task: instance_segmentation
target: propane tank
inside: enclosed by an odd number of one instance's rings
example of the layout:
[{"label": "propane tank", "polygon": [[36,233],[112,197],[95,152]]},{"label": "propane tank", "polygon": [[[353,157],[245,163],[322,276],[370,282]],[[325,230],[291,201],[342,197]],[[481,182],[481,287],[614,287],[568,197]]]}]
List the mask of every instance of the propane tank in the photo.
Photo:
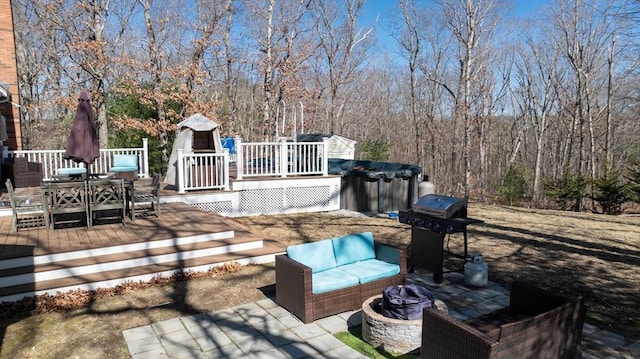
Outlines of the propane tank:
[{"label": "propane tank", "polygon": [[424,177],[422,181],[418,183],[418,196],[421,197],[426,195],[435,193],[435,187],[433,183],[429,181],[428,182],[428,177]]},{"label": "propane tank", "polygon": [[467,260],[464,266],[464,280],[467,285],[475,287],[485,287],[488,282],[488,268],[487,264],[483,260],[482,254],[477,253],[473,253]]}]

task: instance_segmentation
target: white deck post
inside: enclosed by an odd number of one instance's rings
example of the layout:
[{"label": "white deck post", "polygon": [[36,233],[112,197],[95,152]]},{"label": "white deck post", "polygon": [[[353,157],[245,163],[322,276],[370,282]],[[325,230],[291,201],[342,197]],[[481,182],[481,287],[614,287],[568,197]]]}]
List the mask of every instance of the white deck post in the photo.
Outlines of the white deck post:
[{"label": "white deck post", "polygon": [[328,174],[328,160],[329,146],[329,142],[328,138],[324,137],[323,140],[323,149],[322,154],[323,152],[322,159],[322,172],[323,176],[327,176]]},{"label": "white deck post", "polygon": [[148,178],[149,176],[149,161],[148,157],[149,153],[148,148],[148,138],[142,138],[142,154],[143,166],[144,172],[142,173],[143,177]]},{"label": "white deck post", "polygon": [[178,149],[177,152],[177,169],[176,167],[177,175],[176,174],[178,189],[178,193],[183,194],[185,193],[185,183],[184,175],[185,171],[184,164],[184,149]]},{"label": "white deck post", "polygon": [[229,150],[228,148],[224,148],[223,153],[223,164],[224,168],[223,175],[223,183],[225,191],[230,189],[229,170]]},{"label": "white deck post", "polygon": [[288,150],[287,141],[288,140],[284,139],[280,141],[280,163],[281,177],[283,178],[287,177],[288,165]]},{"label": "white deck post", "polygon": [[240,137],[235,137],[234,139],[236,151],[236,166],[237,170],[236,179],[238,180],[242,180],[243,174],[243,170],[245,161],[243,157],[243,152],[242,141]]}]

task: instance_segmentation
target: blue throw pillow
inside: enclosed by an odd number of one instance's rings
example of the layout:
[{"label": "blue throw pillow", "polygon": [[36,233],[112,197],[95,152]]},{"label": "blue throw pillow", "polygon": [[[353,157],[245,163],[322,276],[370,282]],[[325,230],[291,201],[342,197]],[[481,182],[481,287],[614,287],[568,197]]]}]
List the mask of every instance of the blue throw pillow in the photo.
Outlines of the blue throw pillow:
[{"label": "blue throw pillow", "polygon": [[316,273],[322,271],[334,268],[336,267],[336,261],[334,255],[333,248],[331,240],[322,240],[315,242],[300,244],[287,247],[286,251],[288,256],[292,259],[307,266],[312,268],[312,273]]},{"label": "blue throw pillow", "polygon": [[333,247],[336,258],[336,262],[338,266],[354,263],[360,261],[372,259],[376,258],[373,236],[372,232],[362,232],[364,233],[352,234],[332,239]]}]

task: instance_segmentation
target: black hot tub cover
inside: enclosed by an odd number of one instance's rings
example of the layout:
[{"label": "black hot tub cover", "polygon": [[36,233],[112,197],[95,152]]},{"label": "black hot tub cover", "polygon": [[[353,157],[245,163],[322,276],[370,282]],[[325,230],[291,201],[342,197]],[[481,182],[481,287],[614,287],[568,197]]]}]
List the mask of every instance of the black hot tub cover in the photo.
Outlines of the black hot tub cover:
[{"label": "black hot tub cover", "polygon": [[329,159],[329,163],[328,174],[351,175],[363,177],[373,180],[383,178],[386,180],[390,180],[396,177],[406,179],[416,176],[421,173],[422,169],[418,166],[405,164],[373,161],[359,160]]}]

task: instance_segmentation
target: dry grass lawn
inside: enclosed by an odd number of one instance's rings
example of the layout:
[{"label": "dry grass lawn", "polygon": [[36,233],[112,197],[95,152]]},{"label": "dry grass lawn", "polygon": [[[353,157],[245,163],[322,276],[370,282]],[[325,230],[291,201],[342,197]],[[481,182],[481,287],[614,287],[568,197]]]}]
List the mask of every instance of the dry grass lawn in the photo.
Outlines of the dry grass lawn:
[{"label": "dry grass lawn", "polygon": [[[616,217],[578,213],[471,204],[469,216],[484,220],[484,225],[469,226],[469,251],[482,253],[489,266],[490,280],[507,284],[516,278],[559,292],[580,292],[588,298],[588,321],[636,340],[640,339],[640,316],[637,309],[640,305],[640,217]],[[209,276],[92,300],[89,306],[71,311],[30,316],[22,314],[11,315],[10,308],[5,308],[0,324],[0,358],[127,358],[128,353],[121,334],[123,330],[183,315],[212,311],[260,299],[273,294],[274,274],[273,265],[243,267],[237,272]],[[410,241],[410,227],[395,220],[362,216],[349,217],[326,214],[297,214],[240,218],[236,220],[267,237],[277,239],[286,245],[316,240],[359,231],[373,231],[377,239],[405,247]],[[449,245],[452,250],[459,251],[460,235],[450,237]],[[448,264],[459,267],[460,261]]]}]

